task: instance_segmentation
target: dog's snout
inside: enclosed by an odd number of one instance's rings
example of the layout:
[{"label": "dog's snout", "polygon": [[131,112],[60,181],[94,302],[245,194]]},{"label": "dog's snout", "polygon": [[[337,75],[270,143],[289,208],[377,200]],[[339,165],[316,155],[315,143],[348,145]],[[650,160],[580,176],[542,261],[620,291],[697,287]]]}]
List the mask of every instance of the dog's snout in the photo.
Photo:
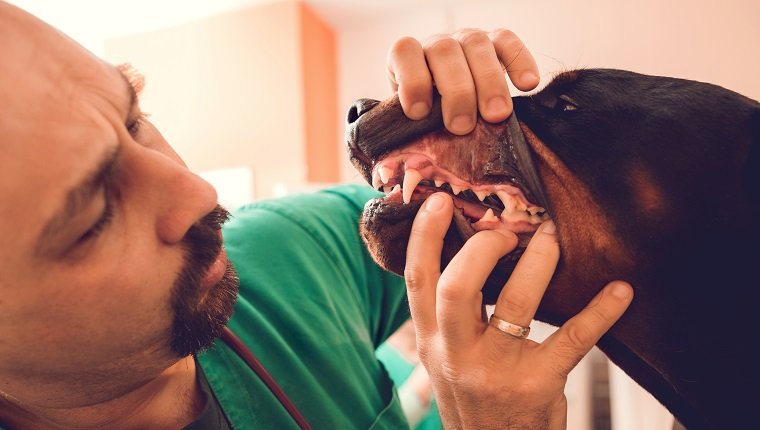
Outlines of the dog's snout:
[{"label": "dog's snout", "polygon": [[350,125],[357,121],[362,115],[369,111],[380,103],[378,100],[364,98],[356,100],[348,110],[347,119],[347,124]]}]

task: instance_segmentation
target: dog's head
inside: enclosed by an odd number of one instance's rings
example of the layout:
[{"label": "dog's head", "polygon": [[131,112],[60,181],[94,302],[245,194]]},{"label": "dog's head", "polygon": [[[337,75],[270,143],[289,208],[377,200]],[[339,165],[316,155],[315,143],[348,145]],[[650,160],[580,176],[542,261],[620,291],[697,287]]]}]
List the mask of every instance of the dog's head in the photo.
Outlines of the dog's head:
[{"label": "dog's head", "polygon": [[[386,269],[402,274],[411,222],[425,197],[438,190],[452,194],[458,209],[444,245],[444,266],[474,231],[504,227],[518,233],[521,246],[498,264],[483,291],[486,302],[493,302],[536,227],[551,215],[558,227],[563,254],[562,271],[571,270],[573,281],[588,281],[591,290],[610,277],[627,275],[636,269],[659,265],[661,250],[689,246],[672,240],[698,228],[715,228],[716,220],[746,221],[751,215],[750,191],[758,193],[758,176],[750,177],[749,154],[758,120],[758,105],[754,101],[714,85],[685,80],[643,75],[620,70],[586,69],[562,73],[536,95],[513,98],[516,113],[528,143],[542,186],[534,188],[518,162],[521,148],[509,139],[508,121],[492,125],[480,119],[475,130],[467,136],[455,136],[444,129],[437,96],[430,117],[417,122],[405,118],[396,96],[383,102],[360,99],[349,111],[347,138],[351,160],[368,182],[388,195],[367,204],[363,215],[362,234],[376,260]],[[548,201],[538,198],[544,192]]]},{"label": "dog's head", "polygon": [[[727,408],[721,412],[712,386],[731,378],[709,379],[710,368],[746,353],[738,334],[729,334],[719,325],[694,327],[694,323],[707,315],[723,324],[746,324],[757,297],[757,248],[760,207],[760,109],[757,102],[712,84],[605,69],[586,69],[562,73],[537,94],[512,98],[528,148],[512,140],[508,121],[492,125],[480,119],[473,133],[458,137],[445,131],[437,98],[429,118],[415,122],[405,118],[396,97],[385,101],[359,100],[349,112],[347,138],[351,160],[369,183],[388,194],[367,204],[362,219],[362,235],[375,259],[385,268],[402,275],[411,223],[425,196],[440,190],[455,196],[455,219],[446,237],[441,265],[445,265],[476,230],[502,228],[514,230],[521,239],[518,249],[500,261],[483,289],[484,301],[493,303],[536,227],[550,215],[557,225],[562,258],[536,317],[558,325],[576,313],[610,280],[623,279],[633,283],[637,296],[627,313],[605,339],[608,354],[687,423],[709,422],[710,418],[697,418],[712,402],[712,414],[725,419]],[[716,310],[714,285],[731,285],[730,297]],[[702,353],[707,338],[724,352],[710,356]],[[519,161],[528,152],[539,181]]]}]

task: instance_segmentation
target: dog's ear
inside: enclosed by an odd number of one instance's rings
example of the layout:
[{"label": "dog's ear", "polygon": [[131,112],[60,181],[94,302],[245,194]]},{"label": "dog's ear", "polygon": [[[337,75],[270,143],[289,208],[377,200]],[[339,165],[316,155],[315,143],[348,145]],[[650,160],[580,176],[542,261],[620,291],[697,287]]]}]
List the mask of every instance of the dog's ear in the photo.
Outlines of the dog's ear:
[{"label": "dog's ear", "polygon": [[753,113],[751,121],[752,133],[749,154],[743,172],[743,180],[745,190],[750,202],[755,205],[760,205],[760,107],[756,107]]}]

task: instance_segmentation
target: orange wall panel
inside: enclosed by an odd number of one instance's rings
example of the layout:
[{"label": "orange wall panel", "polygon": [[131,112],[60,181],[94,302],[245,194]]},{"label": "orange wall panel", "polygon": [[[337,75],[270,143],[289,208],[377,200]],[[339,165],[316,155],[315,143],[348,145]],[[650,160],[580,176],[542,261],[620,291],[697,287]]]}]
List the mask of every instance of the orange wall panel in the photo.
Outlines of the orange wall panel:
[{"label": "orange wall panel", "polygon": [[341,137],[337,119],[339,114],[337,110],[337,63],[335,34],[331,27],[326,23],[306,4],[300,3],[301,52],[304,101],[305,144],[307,168],[307,181],[312,182],[338,182],[340,178],[339,161],[339,147],[338,142]]}]

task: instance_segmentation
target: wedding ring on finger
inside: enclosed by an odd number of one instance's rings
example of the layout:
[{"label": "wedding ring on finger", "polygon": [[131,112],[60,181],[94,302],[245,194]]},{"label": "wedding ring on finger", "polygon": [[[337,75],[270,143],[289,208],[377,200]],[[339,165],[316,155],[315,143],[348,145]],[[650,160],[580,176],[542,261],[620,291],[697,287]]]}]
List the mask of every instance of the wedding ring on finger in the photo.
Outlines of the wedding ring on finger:
[{"label": "wedding ring on finger", "polygon": [[494,315],[492,315],[489,320],[489,325],[494,328],[504,333],[508,334],[517,338],[522,339],[526,338],[530,332],[530,327],[525,327],[508,322]]}]

